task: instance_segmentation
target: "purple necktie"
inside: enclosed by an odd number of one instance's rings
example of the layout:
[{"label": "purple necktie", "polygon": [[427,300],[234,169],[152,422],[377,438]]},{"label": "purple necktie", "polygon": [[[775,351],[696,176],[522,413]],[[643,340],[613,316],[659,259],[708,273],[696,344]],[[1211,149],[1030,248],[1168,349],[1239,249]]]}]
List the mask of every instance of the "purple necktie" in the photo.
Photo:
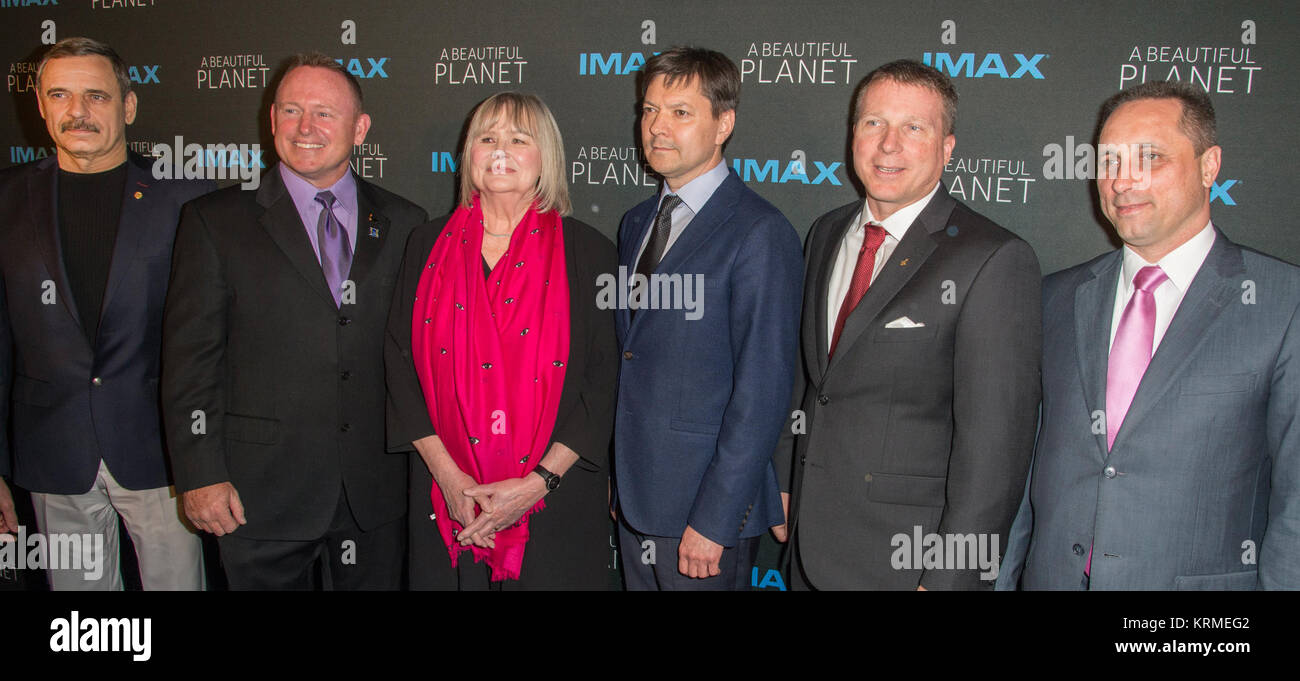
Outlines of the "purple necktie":
[{"label": "purple necktie", "polygon": [[[1134,291],[1121,317],[1110,352],[1108,365],[1105,421],[1107,428],[1108,450],[1112,447],[1117,433],[1127,413],[1142,377],[1150,362],[1153,347],[1156,310],[1154,291],[1169,277],[1157,266],[1147,266],[1138,271],[1133,281]],[[1091,547],[1085,568],[1085,575],[1089,575],[1093,551]]]},{"label": "purple necktie", "polygon": [[332,210],[336,200],[331,191],[320,191],[314,199],[323,205],[323,209],[318,220],[317,233],[321,267],[336,305],[340,305],[343,285],[348,275],[352,258],[352,249],[346,232]]}]

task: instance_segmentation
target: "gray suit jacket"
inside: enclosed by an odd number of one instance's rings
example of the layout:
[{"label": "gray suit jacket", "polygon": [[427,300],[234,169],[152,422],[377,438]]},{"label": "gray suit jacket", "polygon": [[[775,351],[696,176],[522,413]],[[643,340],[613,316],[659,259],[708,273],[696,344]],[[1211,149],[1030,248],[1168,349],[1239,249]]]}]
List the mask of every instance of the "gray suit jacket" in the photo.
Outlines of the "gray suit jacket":
[{"label": "gray suit jacket", "polygon": [[1093,549],[1090,584],[1091,589],[1239,589],[1300,587],[1300,327],[1300,269],[1235,244],[1218,232],[1215,243],[1185,296],[1147,370],[1111,450],[1107,453],[1104,416],[1108,342],[1121,257],[1117,250],[1044,280],[1043,406],[1033,469],[1011,537],[998,586],[1034,589],[1079,589],[1090,545]]},{"label": "gray suit jacket", "polygon": [[[1040,269],[1030,245],[953,199],[941,188],[912,225],[846,323],[834,357],[827,361],[827,290],[835,253],[862,202],[846,205],[819,218],[809,235],[799,368],[796,374],[795,405],[806,417],[806,434],[796,437],[788,427],[776,456],[783,489],[792,492],[791,524],[805,575],[819,589],[990,589],[993,582],[981,578],[974,554],[962,554],[965,565],[926,569],[921,561],[896,562],[898,534],[973,535],[1002,538],[1011,525],[1031,458],[1040,382]],[[904,316],[925,326],[889,329],[889,322]]]}]

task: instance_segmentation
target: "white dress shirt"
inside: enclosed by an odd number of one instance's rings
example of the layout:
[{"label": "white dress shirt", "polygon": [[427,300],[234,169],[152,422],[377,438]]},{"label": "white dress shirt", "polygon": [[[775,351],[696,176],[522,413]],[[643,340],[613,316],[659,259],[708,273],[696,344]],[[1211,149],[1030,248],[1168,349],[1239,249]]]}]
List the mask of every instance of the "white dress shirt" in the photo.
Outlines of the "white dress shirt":
[{"label": "white dress shirt", "polygon": [[1152,292],[1157,306],[1152,351],[1152,356],[1161,342],[1185,294],[1210,251],[1216,237],[1211,221],[1204,228],[1189,240],[1169,253],[1157,263],[1149,263],[1126,245],[1122,249],[1123,262],[1116,291],[1110,335],[1110,343],[1112,347],[1123,312],[1134,292],[1133,281],[1138,271],[1144,267],[1154,264],[1159,266],[1168,277]]},{"label": "white dress shirt", "polygon": [[874,219],[865,200],[862,209],[855,218],[855,226],[847,231],[836,254],[829,282],[827,298],[827,342],[833,337],[835,324],[844,301],[847,296],[860,251],[865,239],[865,227],[870,221],[880,224],[887,234],[876,254],[874,267],[870,281],[874,282],[911,225],[933,198],[941,184],[937,183],[926,197],[900,209],[882,221]]}]

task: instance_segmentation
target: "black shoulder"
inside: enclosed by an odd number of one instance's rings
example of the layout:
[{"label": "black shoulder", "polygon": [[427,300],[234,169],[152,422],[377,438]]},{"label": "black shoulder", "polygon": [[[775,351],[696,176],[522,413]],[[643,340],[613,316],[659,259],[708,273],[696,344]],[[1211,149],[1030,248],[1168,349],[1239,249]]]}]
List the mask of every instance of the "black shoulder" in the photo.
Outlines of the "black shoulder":
[{"label": "black shoulder", "polygon": [[423,208],[401,196],[372,183],[366,182],[358,178],[358,184],[364,187],[369,197],[392,222],[417,225],[428,222],[428,214]]}]

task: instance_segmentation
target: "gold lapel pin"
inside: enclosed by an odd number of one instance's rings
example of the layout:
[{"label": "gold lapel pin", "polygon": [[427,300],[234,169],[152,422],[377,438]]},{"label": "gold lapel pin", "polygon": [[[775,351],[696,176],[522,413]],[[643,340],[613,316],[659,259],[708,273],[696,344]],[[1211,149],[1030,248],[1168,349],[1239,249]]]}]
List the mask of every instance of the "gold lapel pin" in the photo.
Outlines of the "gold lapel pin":
[{"label": "gold lapel pin", "polygon": [[133,196],[137,200],[142,198],[143,197],[143,193],[139,191],[136,191]]},{"label": "gold lapel pin", "polygon": [[904,258],[904,259],[900,261],[899,265],[904,267],[908,265],[910,261],[910,258]]}]

